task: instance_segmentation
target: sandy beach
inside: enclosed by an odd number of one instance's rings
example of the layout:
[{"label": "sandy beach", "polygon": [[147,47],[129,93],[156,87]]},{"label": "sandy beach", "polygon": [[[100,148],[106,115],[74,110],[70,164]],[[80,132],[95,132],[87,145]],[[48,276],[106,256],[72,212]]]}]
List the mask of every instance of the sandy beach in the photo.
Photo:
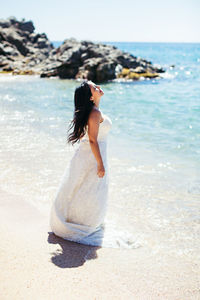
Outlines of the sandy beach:
[{"label": "sandy beach", "polygon": [[66,299],[145,299],[184,300],[193,299],[200,299],[199,266],[193,264],[184,256],[164,256],[160,257],[146,247],[135,249],[117,249],[88,246],[67,241],[55,236],[49,227],[49,214],[43,214],[20,197],[13,194],[1,191],[0,211],[1,229],[1,285],[0,290],[1,300],[10,299],[55,299],[59,300]]},{"label": "sandy beach", "polygon": [[[1,5],[0,34],[0,258],[0,300],[200,300],[200,124],[199,120],[200,104],[200,34],[199,1],[74,1],[37,1],[9,1]],[[89,115],[94,108],[102,112],[100,125]],[[59,236],[68,237],[85,243],[78,243],[63,239]]]}]

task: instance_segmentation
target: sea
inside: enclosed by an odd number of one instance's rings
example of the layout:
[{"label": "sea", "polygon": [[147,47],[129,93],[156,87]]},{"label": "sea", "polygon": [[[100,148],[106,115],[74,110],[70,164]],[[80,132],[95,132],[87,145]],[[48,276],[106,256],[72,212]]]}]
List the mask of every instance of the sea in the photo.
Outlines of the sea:
[{"label": "sea", "polygon": [[[101,42],[113,45],[136,56],[151,61],[153,65],[161,66],[167,71],[158,79],[143,79],[136,81],[115,80],[100,85],[104,92],[100,105],[101,111],[109,116],[112,121],[112,128],[109,134],[108,142],[109,192],[106,225],[113,230],[113,234],[121,236],[124,242],[119,246],[127,248],[131,245],[130,240],[136,240],[141,247],[147,246],[154,253],[185,256],[193,262],[199,260],[200,218],[200,44],[192,43]],[[39,76],[9,75],[0,74],[0,162],[1,168],[0,179],[0,188],[5,191],[21,197],[48,215],[53,200],[66,167],[69,163],[77,146],[70,146],[67,142],[67,131],[69,123],[72,119],[74,106],[73,99],[75,88],[80,84],[79,80],[51,78],[40,78]],[[54,41],[55,48],[63,42]]]}]

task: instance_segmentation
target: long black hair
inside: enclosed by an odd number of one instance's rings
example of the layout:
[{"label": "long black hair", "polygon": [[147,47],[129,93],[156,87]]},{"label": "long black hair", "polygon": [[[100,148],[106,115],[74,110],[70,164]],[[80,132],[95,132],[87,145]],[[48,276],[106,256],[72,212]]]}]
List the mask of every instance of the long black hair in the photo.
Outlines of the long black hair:
[{"label": "long black hair", "polygon": [[89,115],[94,105],[94,102],[89,99],[92,95],[90,87],[88,83],[88,80],[84,80],[86,81],[82,82],[80,86],[79,86],[75,89],[74,98],[74,111],[73,120],[72,120],[68,129],[68,133],[73,127],[73,129],[72,133],[68,135],[67,141],[68,143],[72,143],[72,145],[78,141],[85,135],[86,131],[87,122],[89,117]]}]

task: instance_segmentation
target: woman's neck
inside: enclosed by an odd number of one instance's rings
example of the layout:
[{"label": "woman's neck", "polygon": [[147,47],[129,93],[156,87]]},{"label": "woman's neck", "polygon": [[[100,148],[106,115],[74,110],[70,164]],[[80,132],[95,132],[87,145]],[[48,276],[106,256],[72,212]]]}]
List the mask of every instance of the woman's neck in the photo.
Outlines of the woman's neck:
[{"label": "woman's neck", "polygon": [[94,107],[99,110],[100,110],[99,105],[96,105],[95,103]]}]

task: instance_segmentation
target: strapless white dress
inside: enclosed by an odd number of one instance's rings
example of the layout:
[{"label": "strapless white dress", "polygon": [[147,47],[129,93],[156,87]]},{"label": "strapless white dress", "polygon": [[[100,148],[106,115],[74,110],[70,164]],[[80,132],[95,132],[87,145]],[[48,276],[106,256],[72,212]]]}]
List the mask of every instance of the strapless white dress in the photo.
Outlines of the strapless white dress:
[{"label": "strapless white dress", "polygon": [[50,226],[53,232],[58,236],[64,239],[73,241],[84,244],[99,246],[103,244],[104,231],[105,227],[104,220],[106,212],[108,198],[109,176],[109,171],[107,161],[107,137],[112,125],[111,119],[107,115],[102,114],[104,120],[99,124],[98,142],[105,170],[105,174],[104,177],[98,177],[97,172],[97,163],[90,145],[87,131],[83,138],[80,141],[79,146],[76,150],[63,176],[54,201],[51,208],[50,217]]}]

